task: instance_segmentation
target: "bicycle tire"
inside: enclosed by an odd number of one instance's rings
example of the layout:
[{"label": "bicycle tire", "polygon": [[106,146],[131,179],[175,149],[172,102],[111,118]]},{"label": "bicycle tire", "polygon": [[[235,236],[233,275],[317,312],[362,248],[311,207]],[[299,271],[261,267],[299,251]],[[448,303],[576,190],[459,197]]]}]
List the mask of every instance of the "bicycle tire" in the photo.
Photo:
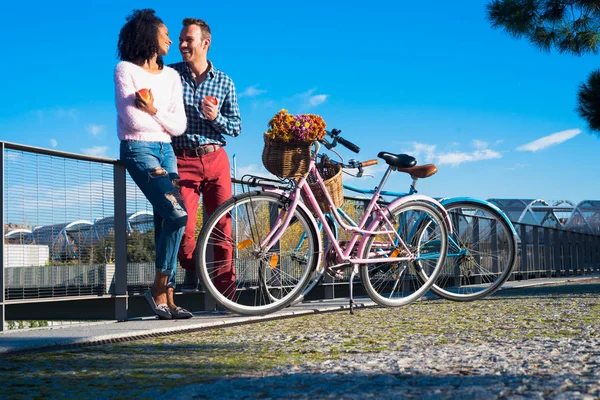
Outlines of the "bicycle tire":
[{"label": "bicycle tire", "polygon": [[[454,230],[444,268],[431,289],[433,293],[447,300],[463,302],[478,300],[490,295],[496,291],[508,280],[516,262],[517,242],[512,225],[502,214],[492,207],[484,203],[466,199],[443,205],[448,213]],[[479,227],[483,224],[486,228],[489,224],[490,238],[484,238]],[[477,238],[468,239],[468,235],[475,236],[475,220],[477,228]],[[472,231],[469,231],[469,218],[473,224]],[[499,254],[491,254],[495,247]],[[484,247],[490,251],[481,251]]]},{"label": "bicycle tire", "polygon": [[[196,268],[204,289],[208,291],[218,304],[235,313],[246,315],[261,315],[277,311],[287,306],[302,293],[316,267],[319,257],[319,245],[313,217],[297,206],[291,219],[295,221],[282,231],[282,236],[271,250],[265,253],[260,244],[272,230],[280,228],[271,226],[273,215],[282,216],[289,211],[290,199],[280,194],[261,191],[253,191],[231,198],[217,208],[205,222],[198,238],[196,253]],[[235,273],[235,292],[232,288],[218,289],[214,279],[224,268],[228,268],[229,261]],[[307,240],[303,247],[306,256],[304,260],[294,258],[289,249],[289,245],[301,232],[306,232]],[[216,245],[223,247],[231,246],[232,256],[227,260],[213,260],[214,256],[212,252]],[[232,228],[229,234],[218,229],[216,224],[223,218],[232,218]]]},{"label": "bicycle tire", "polygon": [[[360,264],[360,270],[361,281],[368,296],[377,304],[389,307],[396,307],[413,303],[423,296],[431,287],[442,270],[448,245],[448,232],[443,217],[437,209],[428,203],[414,201],[396,205],[393,209],[384,210],[389,219],[399,225],[387,229],[398,229],[400,237],[404,240],[406,245],[411,244],[413,255],[429,262],[414,263],[409,260],[393,263],[385,263]],[[362,240],[367,240],[362,255],[363,259],[376,257],[382,255],[393,254],[403,247],[396,242],[396,237],[390,237],[385,241],[374,242],[378,235],[371,234]],[[430,236],[426,237],[428,242],[414,244],[409,232],[414,232],[414,224],[420,224],[422,220],[429,220]],[[386,221],[379,221],[375,227],[370,227],[369,230],[380,230]],[[417,273],[417,268],[427,268],[427,275]],[[433,252],[431,243],[435,243],[435,249],[437,253]],[[427,252],[423,250],[428,243],[430,247]],[[410,211],[424,213],[411,215]],[[377,251],[373,251],[374,245],[378,246]]]}]

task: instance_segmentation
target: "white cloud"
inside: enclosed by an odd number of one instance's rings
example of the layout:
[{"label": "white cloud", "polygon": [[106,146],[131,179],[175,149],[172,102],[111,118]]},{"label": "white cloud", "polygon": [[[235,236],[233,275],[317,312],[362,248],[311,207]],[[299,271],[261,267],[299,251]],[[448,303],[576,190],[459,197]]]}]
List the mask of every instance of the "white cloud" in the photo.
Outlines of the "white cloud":
[{"label": "white cloud", "polygon": [[292,97],[296,98],[300,98],[303,102],[306,107],[314,107],[319,105],[325,102],[330,96],[326,94],[314,94],[316,91],[315,87],[303,93],[297,94]]},{"label": "white cloud", "polygon": [[479,150],[482,150],[487,149],[488,145],[488,143],[487,142],[475,139],[475,140],[472,141],[473,148],[474,147]]},{"label": "white cloud", "polygon": [[67,108],[55,107],[57,108],[35,110],[31,112],[40,120],[55,119],[67,119],[76,120],[78,112],[76,108]]},{"label": "white cloud", "polygon": [[238,98],[245,97],[254,97],[267,92],[266,90],[260,89],[257,88],[258,85],[254,85],[245,89],[245,90],[238,94]]},{"label": "white cloud", "polygon": [[84,154],[92,156],[101,157],[108,157],[107,153],[108,151],[108,146],[94,146],[96,147],[86,148],[82,148],[81,150]]},{"label": "white cloud", "polygon": [[514,170],[522,168],[530,167],[532,165],[530,164],[524,164],[518,163],[513,166],[514,167],[508,167],[504,169],[509,170]]},{"label": "white cloud", "polygon": [[310,97],[309,100],[309,104],[314,107],[315,106],[319,105],[325,102],[328,97],[328,95],[322,94],[318,94],[320,95],[315,95]]},{"label": "white cloud", "polygon": [[462,152],[455,152],[443,154],[436,155],[437,164],[441,165],[446,164],[450,164],[456,166],[464,162],[483,161],[481,160],[496,159],[503,157],[499,152],[489,149],[483,149],[468,153]]},{"label": "white cloud", "polygon": [[474,151],[466,152],[458,150],[459,143],[453,142],[446,146],[444,151],[439,151],[437,145],[415,142],[412,143],[412,149],[406,150],[404,152],[415,157],[419,165],[427,163],[448,164],[455,166],[465,162],[470,162],[501,158],[502,156],[500,152],[488,148],[488,142],[475,139],[470,144],[477,149]]},{"label": "white cloud", "polygon": [[434,159],[437,146],[423,143],[413,142],[412,144],[413,148],[405,152],[410,155],[415,157],[420,164],[424,163],[422,161],[428,162],[432,162]]},{"label": "white cloud", "polygon": [[470,145],[476,149],[475,151],[459,151],[459,143],[453,142],[446,146],[444,151],[438,150],[438,145],[414,142],[412,144],[412,149],[404,152],[415,157],[420,165],[427,163],[435,163],[439,165],[448,164],[456,166],[466,162],[489,160],[497,158],[503,158],[500,152],[488,148],[489,144],[482,140],[474,139]]},{"label": "white cloud", "polygon": [[50,138],[50,144],[52,148],[56,148],[58,143],[57,144],[57,140],[52,138],[51,140]]},{"label": "white cloud", "polygon": [[568,140],[580,134],[582,130],[578,129],[570,129],[568,130],[560,131],[533,141],[517,147],[517,151],[528,151],[535,152],[546,148],[555,145],[559,144]]},{"label": "white cloud", "polygon": [[104,130],[104,126],[103,125],[91,124],[86,127],[86,131],[92,135],[92,136],[96,136]]}]

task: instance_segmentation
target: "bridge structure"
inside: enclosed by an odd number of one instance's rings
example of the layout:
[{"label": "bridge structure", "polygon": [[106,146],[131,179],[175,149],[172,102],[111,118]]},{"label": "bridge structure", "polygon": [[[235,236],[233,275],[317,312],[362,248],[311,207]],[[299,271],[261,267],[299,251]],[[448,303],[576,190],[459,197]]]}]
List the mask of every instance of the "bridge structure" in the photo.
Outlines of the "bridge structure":
[{"label": "bridge structure", "polygon": [[[152,285],[154,273],[154,240],[152,208],[117,160],[74,154],[4,142],[0,142],[0,217],[3,227],[3,242],[0,248],[0,330],[4,330],[6,320],[123,320],[150,314],[142,295]],[[600,200],[586,200],[578,203],[537,199],[488,199],[508,215],[518,231],[518,259],[512,280],[533,278],[583,275],[600,271]],[[214,301],[204,292],[178,295],[177,303],[189,309],[214,309]],[[349,290],[348,283],[343,280],[339,282],[325,282],[311,293],[312,299],[346,296]],[[360,206],[358,199],[347,198],[348,203],[354,201]],[[178,284],[182,283],[183,274],[178,274]],[[234,192],[242,192],[238,182]]]},{"label": "bridge structure", "polygon": [[513,223],[520,223],[553,228],[596,235],[600,234],[600,200],[584,200],[575,204],[569,200],[547,201],[543,199],[501,199],[493,198],[488,200],[496,205],[506,213]]}]

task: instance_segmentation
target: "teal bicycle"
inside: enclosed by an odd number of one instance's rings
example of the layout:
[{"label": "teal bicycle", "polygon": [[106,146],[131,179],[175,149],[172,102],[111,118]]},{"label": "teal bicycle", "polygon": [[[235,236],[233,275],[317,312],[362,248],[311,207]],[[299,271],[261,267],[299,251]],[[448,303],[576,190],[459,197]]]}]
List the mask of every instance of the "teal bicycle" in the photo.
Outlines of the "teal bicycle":
[{"label": "teal bicycle", "polygon": [[[471,301],[480,299],[494,293],[509,279],[517,259],[517,234],[510,220],[499,208],[489,202],[469,197],[456,197],[439,200],[445,210],[452,225],[452,231],[449,235],[447,256],[443,269],[430,291],[443,298],[454,301]],[[393,192],[389,191],[381,194],[395,198],[402,197],[412,193],[416,193],[415,186],[417,178],[413,178],[413,182],[408,193]],[[344,188],[354,192],[368,194],[369,191],[344,184]]]},{"label": "teal bicycle", "polygon": [[[447,256],[442,270],[430,291],[443,298],[454,301],[474,301],[494,293],[509,279],[517,259],[517,235],[514,227],[506,215],[492,203],[471,197],[442,198],[436,206],[442,205],[443,209],[439,210],[451,224],[449,231]],[[416,184],[418,180],[432,176],[438,171],[434,164],[416,165],[416,159],[408,155],[404,155],[407,164],[411,164],[410,159],[414,160],[411,167],[397,170],[409,174],[412,179],[408,192],[380,191],[381,195],[391,200],[417,194]],[[332,271],[325,263],[314,272],[311,282],[297,302],[303,300],[310,290],[320,283],[326,273],[334,279],[344,278],[338,271]],[[377,163],[377,159],[361,162],[352,159],[347,163],[330,160],[341,165],[344,171],[353,168],[357,170],[356,177],[363,177],[363,168]],[[427,221],[423,221],[421,225],[413,224],[414,229],[412,233],[415,241],[427,231]],[[371,189],[362,189],[344,184],[345,190],[370,196],[375,192]],[[353,225],[353,219],[340,207],[336,211],[348,223]],[[329,217],[328,224],[331,230],[337,235],[335,219]],[[429,277],[423,274],[422,279],[426,282]],[[415,271],[427,271],[423,268],[416,268]],[[385,153],[379,153],[379,158]]]}]

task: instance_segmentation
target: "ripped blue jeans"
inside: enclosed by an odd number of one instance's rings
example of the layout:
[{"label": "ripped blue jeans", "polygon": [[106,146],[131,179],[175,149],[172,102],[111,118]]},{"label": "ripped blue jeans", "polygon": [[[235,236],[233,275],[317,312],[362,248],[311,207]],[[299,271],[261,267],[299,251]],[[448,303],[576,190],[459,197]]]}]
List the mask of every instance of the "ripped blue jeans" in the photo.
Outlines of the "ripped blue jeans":
[{"label": "ripped blue jeans", "polygon": [[155,263],[156,271],[164,275],[169,275],[168,286],[175,287],[175,281],[178,251],[183,233],[187,222],[187,213],[179,194],[177,164],[171,143],[122,140],[120,146],[120,159],[134,181],[153,207],[155,232],[155,248],[156,256]]}]

